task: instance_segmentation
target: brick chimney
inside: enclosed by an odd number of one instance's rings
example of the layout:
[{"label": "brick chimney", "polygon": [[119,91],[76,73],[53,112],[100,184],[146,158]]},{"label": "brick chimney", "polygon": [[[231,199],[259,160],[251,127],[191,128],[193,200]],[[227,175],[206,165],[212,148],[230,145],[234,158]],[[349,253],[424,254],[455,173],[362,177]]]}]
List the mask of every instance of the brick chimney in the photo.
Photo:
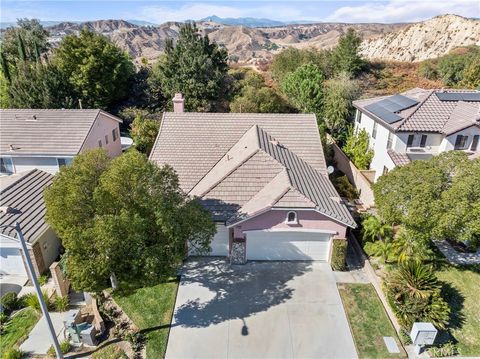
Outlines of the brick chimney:
[{"label": "brick chimney", "polygon": [[184,111],[184,99],[181,93],[176,93],[173,99],[172,98],[174,111],[176,113],[183,113]]}]

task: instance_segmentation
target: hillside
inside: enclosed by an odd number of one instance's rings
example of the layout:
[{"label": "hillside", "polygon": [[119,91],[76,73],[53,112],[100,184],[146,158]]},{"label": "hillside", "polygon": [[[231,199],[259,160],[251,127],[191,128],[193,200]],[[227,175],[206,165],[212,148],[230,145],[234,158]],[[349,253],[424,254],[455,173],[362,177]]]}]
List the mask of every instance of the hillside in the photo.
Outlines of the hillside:
[{"label": "hillside", "polygon": [[[228,51],[232,62],[254,65],[270,61],[275,54],[287,47],[306,48],[304,47],[330,48],[336,45],[340,36],[350,27],[354,28],[363,39],[362,54],[370,59],[405,61],[419,61],[425,59],[438,57],[447,53],[453,48],[473,44],[480,44],[480,21],[453,15],[445,15],[414,24],[385,24],[369,23],[361,24],[331,23],[301,24],[266,27],[231,26],[212,21],[202,21],[197,24],[201,32],[208,35],[210,39],[225,47]],[[156,26],[139,26],[123,20],[101,20],[92,22],[78,23],[65,22],[48,28],[51,34],[51,41],[55,46],[63,36],[73,33],[77,33],[84,27],[107,36],[132,56],[138,64],[143,57],[151,63],[163,52],[166,38],[177,38],[181,23],[169,22]]]},{"label": "hillside", "polygon": [[366,58],[373,59],[401,61],[419,61],[439,57],[449,52],[456,47],[472,45],[480,45],[480,20],[470,19],[455,15],[442,15],[426,21],[410,25],[397,31],[377,37],[365,40],[362,44],[362,53]]}]

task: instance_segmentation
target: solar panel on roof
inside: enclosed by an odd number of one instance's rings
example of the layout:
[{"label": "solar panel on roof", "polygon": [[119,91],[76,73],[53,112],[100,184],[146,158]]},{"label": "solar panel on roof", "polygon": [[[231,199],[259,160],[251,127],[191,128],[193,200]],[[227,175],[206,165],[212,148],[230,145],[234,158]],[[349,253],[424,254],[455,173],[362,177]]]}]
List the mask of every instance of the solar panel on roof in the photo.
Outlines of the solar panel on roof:
[{"label": "solar panel on roof", "polygon": [[390,101],[389,97],[388,99],[384,99],[380,101],[375,103],[376,104],[382,107],[391,112],[397,112],[403,109],[400,105],[394,102]]},{"label": "solar panel on roof", "polygon": [[401,106],[401,110],[409,108],[419,103],[419,102],[415,100],[402,95],[397,94],[388,98],[388,100]]},{"label": "solar panel on roof", "polygon": [[444,101],[459,101],[476,102],[480,102],[480,92],[437,92],[436,94],[439,100]]},{"label": "solar panel on roof", "polygon": [[391,124],[398,121],[402,119],[403,118],[394,113],[389,111],[378,103],[372,103],[374,104],[367,105],[365,108],[372,113],[381,119],[389,124]]}]

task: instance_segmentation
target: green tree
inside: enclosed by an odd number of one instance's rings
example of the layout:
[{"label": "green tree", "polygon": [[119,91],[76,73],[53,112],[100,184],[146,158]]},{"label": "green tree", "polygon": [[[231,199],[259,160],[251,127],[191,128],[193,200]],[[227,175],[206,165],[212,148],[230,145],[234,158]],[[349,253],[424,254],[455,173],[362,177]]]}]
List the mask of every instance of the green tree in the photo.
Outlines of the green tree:
[{"label": "green tree", "polygon": [[134,72],[134,68],[129,56],[106,37],[92,32],[84,28],[79,35],[69,35],[64,38],[54,53],[54,62],[67,77],[81,100],[84,107],[108,109],[121,99],[125,98],[129,91],[129,81]]},{"label": "green tree", "polygon": [[23,62],[16,65],[15,72],[8,87],[8,103],[10,108],[72,108],[77,105],[74,101],[74,91],[65,75],[54,65],[48,62],[40,63]]},{"label": "green tree", "polygon": [[437,225],[440,215],[443,210],[441,204],[442,193],[451,186],[452,180],[461,168],[469,163],[465,153],[458,151],[449,151],[426,161],[414,161],[404,166],[397,167],[386,175],[380,177],[373,187],[378,216],[386,222],[393,224],[402,224],[408,232],[419,240],[430,240],[434,229]]},{"label": "green tree", "polygon": [[334,65],[335,73],[346,73],[353,76],[358,75],[363,70],[365,63],[359,54],[360,45],[362,41],[353,28],[349,28],[346,33],[341,35],[338,45],[334,49],[332,53],[332,61]]},{"label": "green tree", "polygon": [[130,133],[134,142],[136,149],[148,155],[152,149],[156,139],[159,129],[160,125],[160,121],[157,119],[153,119],[143,116],[140,114],[135,117],[135,118],[130,127]]},{"label": "green tree", "polygon": [[41,54],[46,53],[50,47],[48,40],[49,33],[43,27],[37,19],[29,19],[26,18],[17,20],[17,26],[7,28],[2,39],[2,50],[8,62],[14,64],[19,60],[34,61],[38,61]]},{"label": "green tree", "polygon": [[394,249],[395,253],[399,262],[407,262],[412,261],[421,263],[429,261],[433,258],[433,252],[430,247],[427,240],[418,238],[413,235],[406,230],[402,228],[396,236],[393,242]]},{"label": "green tree", "polygon": [[367,132],[363,129],[359,132],[355,134],[353,126],[351,126],[348,132],[347,138],[345,144],[342,149],[345,153],[355,165],[355,166],[361,170],[368,170],[374,155],[374,153],[369,144],[369,136]]},{"label": "green tree", "polygon": [[315,65],[310,63],[301,66],[293,72],[286,76],[282,84],[283,91],[288,98],[292,105],[302,112],[307,113],[313,113],[319,116],[321,115],[324,95],[323,88],[324,77],[320,69]]},{"label": "green tree", "polygon": [[171,39],[167,40],[165,47],[165,54],[158,60],[153,69],[151,82],[156,83],[166,97],[171,98],[178,92],[183,93],[185,100],[185,109],[189,111],[212,111],[225,96],[224,85],[228,69],[226,50],[209,41],[208,37],[199,35],[197,27],[193,24],[187,23],[180,28],[180,33],[175,45]]},{"label": "green tree", "polygon": [[0,71],[0,108],[4,109],[10,107],[10,98],[8,88],[8,81],[5,77],[3,71]]},{"label": "green tree", "polygon": [[313,48],[300,49],[289,47],[278,54],[274,56],[270,70],[274,79],[281,84],[287,75],[293,72],[302,65],[312,63],[318,66],[321,70],[325,77],[330,78],[333,73],[333,68],[331,52],[330,50],[320,50]]},{"label": "green tree", "polygon": [[391,225],[384,223],[379,219],[375,216],[369,214],[362,222],[362,236],[364,240],[374,242],[379,240],[383,241],[387,241],[393,238],[393,229]]},{"label": "green tree", "polygon": [[341,74],[336,78],[325,82],[325,94],[323,104],[323,116],[326,127],[335,139],[337,139],[345,135],[347,131],[347,125],[354,112],[352,101],[359,97],[360,89],[357,81],[350,79],[347,74]]},{"label": "green tree", "polygon": [[435,63],[431,60],[427,60],[420,63],[419,68],[419,72],[420,76],[429,80],[436,80],[438,77],[438,72],[436,63]]},{"label": "green tree", "polygon": [[96,149],[77,156],[70,166],[62,168],[44,195],[47,209],[46,217],[48,222],[60,237],[65,248],[67,275],[76,290],[99,291],[107,287],[109,278],[116,277],[120,282],[134,280],[138,282],[160,280],[172,275],[185,255],[185,246],[188,241],[197,248],[206,250],[215,231],[215,227],[210,215],[195,199],[191,199],[179,189],[178,179],[172,168],[167,166],[160,168],[148,160],[146,156],[133,149],[110,161],[104,149]]},{"label": "green tree", "polygon": [[467,88],[480,90],[480,53],[475,56],[475,57],[470,63],[463,71],[462,77],[461,86]]}]

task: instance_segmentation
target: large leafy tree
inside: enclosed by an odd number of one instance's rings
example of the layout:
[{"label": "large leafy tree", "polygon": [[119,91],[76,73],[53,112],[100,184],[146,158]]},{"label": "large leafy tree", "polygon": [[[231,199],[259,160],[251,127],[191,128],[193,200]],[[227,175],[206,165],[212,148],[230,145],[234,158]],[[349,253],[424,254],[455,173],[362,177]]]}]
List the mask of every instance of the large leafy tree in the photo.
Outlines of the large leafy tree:
[{"label": "large leafy tree", "polygon": [[369,135],[364,128],[356,134],[352,125],[348,131],[347,137],[343,150],[352,161],[355,165],[357,167],[362,170],[366,170],[370,168],[369,167],[374,155],[374,153],[369,144]]},{"label": "large leafy tree", "polygon": [[360,89],[357,81],[349,78],[348,74],[343,73],[337,77],[326,82],[326,87],[323,106],[323,116],[326,128],[328,129],[334,138],[338,139],[346,134],[349,120],[354,112],[352,101],[359,97]]},{"label": "large leafy tree", "polygon": [[302,112],[307,113],[314,113],[320,116],[322,109],[324,96],[323,85],[324,77],[319,67],[314,64],[310,63],[301,66],[285,77],[282,83],[282,87],[283,91],[288,98],[292,105]]},{"label": "large leafy tree", "polygon": [[227,51],[216,44],[210,42],[207,36],[201,36],[195,24],[187,23],[180,28],[179,36],[175,44],[172,39],[166,40],[165,53],[153,68],[153,78],[151,82],[157,83],[163,94],[168,98],[172,98],[177,91],[185,96],[185,109],[191,111],[212,111],[224,97],[223,88],[228,69],[227,60]]},{"label": "large leafy tree", "polygon": [[106,109],[127,96],[129,89],[130,79],[134,72],[134,67],[128,55],[106,37],[92,32],[85,28],[79,35],[69,35],[64,38],[54,53],[54,62],[66,76],[81,100],[84,107],[89,107]]},{"label": "large leafy tree", "polygon": [[346,33],[341,36],[338,44],[334,49],[332,53],[332,62],[336,73],[346,73],[355,76],[365,67],[365,63],[359,54],[360,45],[362,41],[353,28],[349,28]]},{"label": "large leafy tree", "polygon": [[26,18],[17,20],[17,26],[8,28],[5,32],[2,41],[2,51],[5,55],[7,61],[13,64],[20,60],[25,61],[37,61],[41,55],[47,51],[50,46],[48,40],[49,33],[43,27],[37,19],[29,19]]},{"label": "large leafy tree", "polygon": [[136,149],[148,155],[153,147],[155,141],[159,130],[160,124],[160,119],[150,118],[139,113],[138,113],[134,120],[130,126],[130,133],[134,142]]},{"label": "large leafy tree", "polygon": [[47,220],[58,234],[65,248],[67,275],[76,290],[97,291],[107,288],[109,278],[115,277],[120,281],[155,281],[171,275],[184,257],[187,240],[200,250],[208,248],[211,238],[215,232],[215,227],[208,212],[194,199],[187,197],[179,188],[177,176],[171,167],[158,167],[139,152],[132,150],[111,161],[104,150],[96,149],[76,157],[71,165],[61,169],[50,188],[44,192],[47,210]]},{"label": "large leafy tree", "polygon": [[15,71],[8,86],[8,99],[9,107],[16,108],[71,108],[76,106],[74,91],[65,75],[55,66],[48,62],[18,62],[15,68]]}]

